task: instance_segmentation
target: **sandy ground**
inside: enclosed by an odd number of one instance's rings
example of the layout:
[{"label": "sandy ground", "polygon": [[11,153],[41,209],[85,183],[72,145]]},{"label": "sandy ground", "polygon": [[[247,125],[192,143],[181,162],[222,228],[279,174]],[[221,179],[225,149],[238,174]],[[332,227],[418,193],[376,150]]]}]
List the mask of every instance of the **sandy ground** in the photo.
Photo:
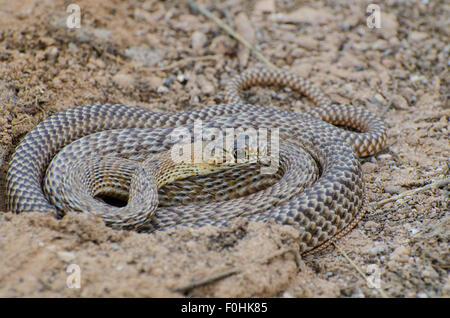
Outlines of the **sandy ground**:
[{"label": "sandy ground", "polygon": [[[63,297],[108,296],[175,296],[380,297],[384,294],[393,297],[446,297],[450,296],[449,253],[450,218],[448,213],[449,187],[426,191],[371,209],[353,231],[338,242],[338,246],[378,288],[366,281],[335,246],[314,255],[298,259],[295,254],[297,233],[294,228],[272,224],[247,223],[238,220],[227,228],[178,229],[149,235],[108,229],[100,220],[82,215],[68,215],[61,220],[38,214],[17,215],[0,213],[0,296]],[[52,114],[78,105],[113,102],[137,105],[150,110],[175,111],[198,108],[223,102],[224,85],[234,74],[261,63],[215,24],[189,8],[185,1],[75,1],[81,8],[81,29],[71,29],[66,26],[68,1],[38,0],[0,1],[0,189],[4,188],[7,164],[20,139],[38,123]],[[276,65],[310,79],[335,101],[368,108],[384,118],[388,128],[387,148],[381,153],[361,161],[366,178],[369,202],[376,202],[446,177],[449,173],[448,97],[449,25],[450,7],[443,1],[385,1],[381,2],[381,28],[369,28],[366,23],[368,1],[252,1],[208,1],[208,8],[250,40]],[[279,105],[301,112],[302,102],[279,88],[253,88],[250,102]],[[189,282],[210,277],[215,274],[227,276],[199,287],[183,288]],[[81,288],[67,288],[67,282],[79,268]],[[0,192],[0,210],[5,210],[5,193]]]}]

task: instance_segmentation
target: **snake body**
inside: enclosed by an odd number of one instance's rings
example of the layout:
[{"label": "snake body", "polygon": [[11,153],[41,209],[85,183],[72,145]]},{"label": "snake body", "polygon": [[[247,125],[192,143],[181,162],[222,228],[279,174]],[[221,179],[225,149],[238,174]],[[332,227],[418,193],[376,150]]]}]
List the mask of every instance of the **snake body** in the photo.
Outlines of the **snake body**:
[{"label": "snake body", "polygon": [[[108,179],[114,187],[120,187],[125,194],[129,189],[133,173],[139,168],[139,164],[134,164],[120,176],[121,160],[140,161],[156,153],[169,150],[174,143],[167,137],[181,126],[191,133],[199,119],[205,127],[218,129],[237,128],[257,128],[279,129],[280,149],[280,163],[278,171],[270,176],[262,176],[255,167],[244,166],[197,178],[191,178],[170,184],[159,192],[163,198],[154,215],[131,214],[126,216],[113,212],[103,218],[114,227],[137,228],[152,231],[178,225],[194,226],[211,225],[224,226],[237,216],[257,221],[272,220],[297,227],[300,232],[300,249],[303,254],[324,247],[344,235],[358,222],[365,212],[365,189],[361,168],[357,157],[372,155],[381,150],[386,142],[385,124],[375,115],[366,109],[333,104],[306,80],[285,72],[258,69],[244,72],[229,83],[226,92],[227,104],[212,106],[188,112],[168,113],[153,112],[136,107],[117,104],[105,104],[76,107],[49,117],[38,125],[23,138],[12,157],[7,174],[8,209],[17,212],[51,212],[62,215],[69,210],[71,198],[60,197],[68,173],[74,170],[76,163],[88,158],[108,157],[109,171],[117,170],[118,182],[111,174]],[[245,104],[240,97],[239,92],[251,86],[271,84],[289,87],[308,96],[317,107],[305,113],[297,113],[276,108]],[[334,126],[352,127],[358,133]],[[90,212],[84,207],[71,210]],[[196,193],[202,200],[197,202]]]}]

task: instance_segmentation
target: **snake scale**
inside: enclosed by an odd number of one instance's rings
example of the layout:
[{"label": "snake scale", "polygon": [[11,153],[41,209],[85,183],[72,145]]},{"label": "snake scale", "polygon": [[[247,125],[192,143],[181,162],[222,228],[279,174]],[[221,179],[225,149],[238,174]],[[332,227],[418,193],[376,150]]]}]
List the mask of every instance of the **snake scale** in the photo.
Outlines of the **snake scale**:
[{"label": "snake scale", "polygon": [[[224,226],[237,216],[256,221],[274,220],[282,224],[293,225],[300,231],[300,247],[302,254],[319,250],[346,234],[361,218],[365,211],[365,186],[358,157],[373,155],[384,147],[386,140],[386,130],[381,119],[366,109],[334,104],[305,79],[286,72],[263,69],[245,71],[230,81],[226,89],[227,103],[195,110],[172,113],[153,112],[136,107],[117,104],[101,104],[76,107],[49,117],[39,124],[24,137],[13,154],[7,173],[7,199],[8,209],[15,212],[52,212],[60,216],[69,211],[80,211],[96,214],[96,208],[88,206],[93,202],[108,209],[102,217],[108,225],[117,228],[137,228],[144,231],[154,231],[178,225],[193,226],[213,225]],[[245,164],[211,174],[175,181],[158,190],[160,203],[155,212],[146,214],[135,208],[113,206],[95,199],[78,202],[79,208],[70,208],[72,199],[59,196],[66,191],[74,191],[74,186],[64,184],[69,178],[67,174],[78,176],[78,168],[87,170],[87,177],[78,177],[89,187],[96,187],[88,178],[109,179],[106,188],[117,188],[120,196],[126,197],[132,186],[133,174],[138,171],[142,160],[168,150],[175,144],[167,137],[181,126],[191,133],[200,119],[204,127],[224,130],[233,128],[278,129],[280,144],[278,171],[270,176],[261,175],[255,165]],[[299,113],[278,108],[246,104],[240,97],[241,91],[255,85],[275,85],[288,87],[307,96],[317,106],[307,112]],[[97,162],[95,170],[86,166],[90,159]],[[102,172],[98,167],[106,168],[109,173]]]}]

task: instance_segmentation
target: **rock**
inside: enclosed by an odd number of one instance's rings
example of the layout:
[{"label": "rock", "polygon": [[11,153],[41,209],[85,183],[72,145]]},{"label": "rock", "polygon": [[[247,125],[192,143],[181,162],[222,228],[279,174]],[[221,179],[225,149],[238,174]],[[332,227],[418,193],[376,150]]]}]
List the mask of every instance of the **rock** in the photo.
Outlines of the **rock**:
[{"label": "rock", "polygon": [[392,157],[392,155],[390,154],[381,154],[376,157],[379,159],[391,159]]},{"label": "rock", "polygon": [[151,89],[156,90],[161,86],[163,85],[164,81],[163,79],[157,76],[150,76],[152,77],[148,77],[148,79],[146,81]]},{"label": "rock", "polygon": [[405,263],[407,262],[409,258],[410,248],[409,246],[401,245],[395,249],[391,256],[391,260],[393,261]]},{"label": "rock", "polygon": [[387,102],[383,96],[381,94],[377,93],[374,95],[374,99],[378,102],[378,104],[384,105]]},{"label": "rock", "polygon": [[254,9],[254,11],[257,13],[270,13],[275,11],[275,1],[273,0],[260,0],[255,4]]},{"label": "rock", "polygon": [[376,231],[378,227],[378,224],[376,222],[372,221],[369,221],[364,224],[364,227],[371,231]]},{"label": "rock", "polygon": [[203,32],[199,31],[196,31],[192,34],[191,39],[191,45],[193,50],[196,51],[203,49],[207,41],[207,37],[206,36]]},{"label": "rock", "polygon": [[389,45],[387,41],[382,39],[379,39],[377,40],[371,44],[371,48],[374,50],[378,50],[383,51],[389,48]]},{"label": "rock", "polygon": [[297,36],[295,40],[296,44],[297,42],[299,46],[308,50],[317,50],[319,47],[319,41],[318,41],[313,38],[309,36]]},{"label": "rock", "polygon": [[177,81],[182,84],[185,84],[187,82],[187,78],[182,74],[179,74],[177,77]]},{"label": "rock", "polygon": [[134,18],[137,20],[142,20],[151,25],[155,23],[155,19],[154,15],[153,15],[147,11],[139,8],[135,8],[134,13]]},{"label": "rock", "polygon": [[388,247],[384,244],[379,244],[369,249],[368,253],[372,256],[375,256],[379,254],[384,254],[386,252],[387,248]]},{"label": "rock", "polygon": [[414,32],[410,32],[408,36],[408,41],[413,42],[419,42],[423,41],[429,36],[428,34],[423,32],[413,31]]},{"label": "rock", "polygon": [[446,280],[445,278],[445,283],[443,287],[443,294],[446,295],[450,295],[450,274],[448,274]]},{"label": "rock", "polygon": [[419,143],[420,138],[419,137],[417,134],[408,134],[405,139],[406,143],[413,146],[417,146]]},{"label": "rock", "polygon": [[132,59],[133,63],[141,64],[145,66],[154,66],[158,64],[163,58],[164,52],[159,52],[156,47],[150,47],[144,45],[140,46],[132,46],[124,50],[124,55]]},{"label": "rock", "polygon": [[36,58],[39,60],[47,60],[53,63],[55,63],[59,53],[59,51],[57,47],[51,46],[44,50],[46,51],[40,51],[36,54]]},{"label": "rock", "polygon": [[392,103],[398,108],[404,110],[408,109],[408,103],[404,97],[400,95],[395,95],[392,100]]},{"label": "rock", "polygon": [[166,86],[162,85],[157,88],[157,93],[159,94],[163,94],[169,92],[169,90]]},{"label": "rock", "polygon": [[384,187],[384,191],[385,193],[394,194],[398,194],[404,191],[404,188],[400,187],[402,186],[392,185],[388,185]]},{"label": "rock", "polygon": [[312,70],[312,65],[307,63],[303,63],[299,64],[292,66],[291,71],[293,73],[305,78],[308,78]]},{"label": "rock", "polygon": [[301,8],[287,14],[282,14],[277,17],[278,22],[285,23],[306,23],[315,25],[320,24],[324,24],[328,23],[334,19],[333,15],[324,9],[316,9],[309,7],[301,7]]},{"label": "rock", "polygon": [[200,90],[201,88],[202,93],[206,95],[210,95],[214,93],[215,92],[215,88],[213,84],[208,80],[207,80],[205,76],[201,75],[198,78],[198,83]]},{"label": "rock", "polygon": [[46,51],[47,57],[49,61],[55,62],[57,58],[59,53],[59,49],[56,47],[52,46],[46,49]]},{"label": "rock", "polygon": [[210,50],[215,54],[224,55],[234,49],[235,42],[229,37],[225,35],[218,35],[212,40],[210,45],[209,46]]},{"label": "rock", "polygon": [[57,252],[57,255],[62,261],[67,262],[67,263],[72,261],[76,256],[74,252],[64,251],[61,251]]},{"label": "rock", "polygon": [[164,80],[164,84],[165,86],[170,87],[174,81],[174,77],[170,75],[171,76],[169,76]]},{"label": "rock", "polygon": [[375,172],[377,169],[377,165],[375,163],[369,162],[365,162],[362,166],[363,173],[367,173],[367,174]]},{"label": "rock", "polygon": [[115,84],[121,88],[132,88],[134,85],[134,79],[131,75],[123,73],[116,73],[118,74],[114,75],[112,79]]},{"label": "rock", "polygon": [[381,36],[386,39],[389,39],[397,36],[398,27],[399,25],[398,24],[397,17],[395,13],[383,12],[381,22],[381,27],[377,29],[373,29]]},{"label": "rock", "polygon": [[90,64],[97,67],[101,69],[104,69],[106,65],[104,61],[102,59],[92,58],[89,60],[89,64]]},{"label": "rock", "polygon": [[284,293],[283,291],[282,298],[294,298],[294,297],[290,292],[286,291]]},{"label": "rock", "polygon": [[423,278],[427,278],[431,280],[437,280],[439,279],[439,275],[431,266],[427,266],[424,270],[421,271],[421,277]]}]

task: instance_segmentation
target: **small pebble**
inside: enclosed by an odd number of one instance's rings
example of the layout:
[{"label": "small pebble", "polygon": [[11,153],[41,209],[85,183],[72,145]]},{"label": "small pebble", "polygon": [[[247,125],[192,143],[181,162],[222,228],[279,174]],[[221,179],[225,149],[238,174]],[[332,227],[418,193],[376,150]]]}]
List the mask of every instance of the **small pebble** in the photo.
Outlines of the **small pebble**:
[{"label": "small pebble", "polygon": [[165,86],[160,86],[159,88],[158,86],[157,93],[159,94],[163,94],[168,92],[170,90]]},{"label": "small pebble", "polygon": [[164,84],[166,87],[170,87],[174,81],[174,77],[172,76],[170,76],[164,80]]},{"label": "small pebble", "polygon": [[372,221],[369,221],[364,224],[364,227],[371,231],[376,231],[378,227],[378,224],[376,222]]},{"label": "small pebble", "polygon": [[399,95],[395,95],[392,100],[393,104],[397,107],[401,109],[408,109],[408,103],[406,99],[403,96]]},{"label": "small pebble", "polygon": [[57,255],[61,260],[65,262],[69,262],[72,261],[76,257],[75,253],[67,251],[59,251],[58,253],[57,251]]},{"label": "small pebble", "polygon": [[423,32],[413,31],[414,32],[410,32],[408,36],[408,41],[415,42],[419,42],[424,40],[429,36],[428,33]]},{"label": "small pebble", "polygon": [[48,59],[49,60],[53,62],[55,62],[58,56],[59,52],[59,51],[57,47],[51,46],[53,47],[49,47],[45,52]]},{"label": "small pebble", "polygon": [[282,294],[283,299],[284,298],[294,298],[294,297],[290,292],[286,291]]},{"label": "small pebble", "polygon": [[117,250],[121,249],[120,248],[119,244],[115,243],[111,243],[111,245],[110,245],[112,249]]},{"label": "small pebble", "polygon": [[408,246],[398,246],[394,251],[391,256],[391,260],[393,261],[405,263],[407,262],[409,257],[410,247]]},{"label": "small pebble", "polygon": [[192,35],[191,40],[192,49],[195,51],[201,50],[205,45],[207,41],[207,38],[205,34],[204,33],[199,31],[195,31]]},{"label": "small pebble", "polygon": [[381,154],[377,156],[379,159],[390,159],[392,156],[389,154]]},{"label": "small pebble", "polygon": [[388,185],[384,187],[384,191],[385,193],[394,194],[398,194],[404,191],[404,189],[400,186],[392,185]]},{"label": "small pebble", "polygon": [[114,75],[112,79],[115,84],[122,88],[129,88],[133,87],[134,83],[134,79],[132,75],[121,73],[116,73],[118,74]]},{"label": "small pebble", "polygon": [[156,90],[163,85],[163,81],[164,82],[162,78],[155,76],[151,76],[147,78],[146,81],[151,89]]},{"label": "small pebble", "polygon": [[177,81],[181,83],[182,84],[186,83],[187,81],[183,74],[181,74],[177,76]]},{"label": "small pebble", "polygon": [[387,246],[383,244],[380,244],[375,246],[370,249],[369,250],[369,255],[374,256],[385,253],[386,249],[387,251]]},{"label": "small pebble", "polygon": [[386,100],[382,95],[377,93],[377,94],[374,95],[375,100],[380,104],[382,104],[382,105],[386,103]]},{"label": "small pebble", "polygon": [[375,172],[377,169],[377,165],[371,162],[366,162],[362,165],[363,173],[367,173],[367,174]]},{"label": "small pebble", "polygon": [[439,275],[431,266],[427,266],[424,270],[421,271],[421,274],[422,278],[437,279],[439,279]]},{"label": "small pebble", "polygon": [[341,23],[341,27],[343,31],[348,31],[350,28],[350,24],[348,22],[344,21],[345,22]]}]

